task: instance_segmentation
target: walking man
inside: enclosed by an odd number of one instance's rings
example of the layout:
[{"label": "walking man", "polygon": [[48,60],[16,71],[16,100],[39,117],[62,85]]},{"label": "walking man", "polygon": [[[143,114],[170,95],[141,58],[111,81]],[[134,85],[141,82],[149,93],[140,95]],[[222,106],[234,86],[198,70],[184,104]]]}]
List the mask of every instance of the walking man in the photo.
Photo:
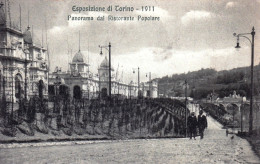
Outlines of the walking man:
[{"label": "walking man", "polygon": [[201,110],[199,111],[198,122],[198,126],[200,135],[200,139],[203,139],[204,135],[204,131],[206,127],[207,129],[207,119],[205,115],[203,115],[203,111]]},{"label": "walking man", "polygon": [[197,119],[194,112],[193,111],[189,117],[188,117],[187,121],[187,125],[189,129],[189,134],[191,140],[193,135],[195,141],[196,139],[196,133],[197,123]]}]

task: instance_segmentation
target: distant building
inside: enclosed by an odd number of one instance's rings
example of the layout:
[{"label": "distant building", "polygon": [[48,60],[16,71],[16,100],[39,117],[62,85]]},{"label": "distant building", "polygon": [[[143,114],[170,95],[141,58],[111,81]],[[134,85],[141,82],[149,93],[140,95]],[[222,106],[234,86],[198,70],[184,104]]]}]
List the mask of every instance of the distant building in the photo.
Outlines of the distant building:
[{"label": "distant building", "polygon": [[71,96],[76,99],[87,98],[93,98],[98,96],[99,87],[98,83],[99,83],[98,77],[93,77],[93,74],[88,71],[89,64],[87,64],[84,60],[83,55],[80,50],[74,55],[74,56],[71,63],[69,64],[71,69],[67,72],[62,72],[57,66],[55,71],[49,75],[49,95],[51,96],[59,94],[62,95],[66,94]]},{"label": "distant building", "polygon": [[[79,99],[83,98],[88,99],[92,99],[101,96],[101,97],[109,95],[109,62],[106,56],[101,63],[98,69],[98,74],[96,75],[88,71],[89,64],[85,62],[83,55],[79,50],[74,56],[70,65],[70,71],[66,72],[62,72],[58,67],[54,72],[50,74],[49,79],[49,92],[50,96],[58,94],[63,95],[66,93],[75,99]],[[138,89],[137,85],[132,82],[128,84],[123,83],[116,79],[113,73],[115,69],[111,68],[111,95],[119,95],[125,97],[131,98],[137,97],[137,93]],[[157,81],[152,81],[150,82],[140,84],[140,89],[144,97],[149,97],[150,94],[152,98],[157,97]]]},{"label": "distant building", "polygon": [[158,81],[156,80],[150,80],[152,81],[142,82],[141,85],[140,90],[142,91],[142,95],[145,97],[156,98],[158,97]]}]

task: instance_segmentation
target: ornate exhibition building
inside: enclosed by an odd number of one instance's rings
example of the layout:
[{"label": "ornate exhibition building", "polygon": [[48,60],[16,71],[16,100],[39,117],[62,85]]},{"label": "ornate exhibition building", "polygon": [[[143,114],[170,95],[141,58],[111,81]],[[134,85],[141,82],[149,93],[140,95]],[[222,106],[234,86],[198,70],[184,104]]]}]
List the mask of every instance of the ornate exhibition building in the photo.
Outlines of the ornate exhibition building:
[{"label": "ornate exhibition building", "polygon": [[[54,72],[49,74],[49,58],[47,50],[43,45],[43,38],[41,43],[33,36],[33,29],[29,26],[22,32],[21,19],[20,20],[20,25],[16,25],[12,23],[10,14],[6,13],[3,4],[0,8],[0,98],[4,98],[9,102],[15,103],[26,98],[28,101],[31,97],[38,96],[46,99],[54,95],[65,95],[70,96],[75,99],[90,99],[108,95],[109,89],[109,62],[107,58],[104,58],[98,69],[98,74],[94,76],[93,73],[89,72],[89,64],[84,59],[84,54],[79,50],[74,56],[69,64],[69,71],[63,72],[59,69],[56,68]],[[115,69],[111,68],[111,96],[118,95],[129,98],[138,96],[147,97],[157,97],[158,90],[156,81],[151,79],[147,82],[141,82],[139,85],[132,82],[126,84],[118,80],[113,73]]]},{"label": "ornate exhibition building", "polygon": [[[85,98],[89,99],[96,98],[100,96],[105,96],[109,94],[109,62],[106,56],[100,64],[98,70],[98,74],[94,76],[93,73],[89,72],[89,64],[85,63],[84,56],[80,50],[74,55],[74,56],[70,64],[70,69],[66,72],[62,72],[61,69],[56,68],[54,72],[49,75],[49,94],[52,95],[60,94],[63,95],[67,93],[69,95],[76,99]],[[128,84],[122,82],[116,78],[115,74],[113,74],[114,70],[112,67],[111,69],[112,74],[111,79],[111,95],[124,97],[129,98],[133,97],[133,98],[138,96],[138,85],[132,81]],[[154,98],[158,96],[157,91],[157,83],[155,80],[151,80],[147,82],[141,82],[139,85],[139,96],[145,97],[149,97]]]},{"label": "ornate exhibition building", "polygon": [[34,41],[33,34],[29,26],[27,28],[23,33],[21,27],[13,24],[10,19],[4,11],[3,8],[0,8],[0,97],[6,96],[5,97],[7,101],[16,102],[23,98],[29,99],[31,97],[35,95],[39,95],[41,97],[48,97],[48,61],[47,50],[43,47],[42,43],[37,43]]}]

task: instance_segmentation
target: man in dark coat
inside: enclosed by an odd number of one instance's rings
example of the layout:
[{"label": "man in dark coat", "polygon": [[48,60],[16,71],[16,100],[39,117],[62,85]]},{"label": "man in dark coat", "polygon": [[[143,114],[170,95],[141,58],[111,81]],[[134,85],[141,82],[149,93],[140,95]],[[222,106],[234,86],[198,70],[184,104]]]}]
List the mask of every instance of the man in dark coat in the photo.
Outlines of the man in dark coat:
[{"label": "man in dark coat", "polygon": [[203,115],[203,111],[201,110],[200,110],[198,118],[198,125],[200,136],[201,139],[203,139],[204,135],[204,131],[206,127],[207,129],[207,119],[205,115]]},{"label": "man in dark coat", "polygon": [[197,123],[197,119],[194,112],[193,111],[189,117],[188,117],[187,121],[187,125],[189,129],[189,134],[191,140],[193,135],[195,141],[196,139],[196,133]]}]

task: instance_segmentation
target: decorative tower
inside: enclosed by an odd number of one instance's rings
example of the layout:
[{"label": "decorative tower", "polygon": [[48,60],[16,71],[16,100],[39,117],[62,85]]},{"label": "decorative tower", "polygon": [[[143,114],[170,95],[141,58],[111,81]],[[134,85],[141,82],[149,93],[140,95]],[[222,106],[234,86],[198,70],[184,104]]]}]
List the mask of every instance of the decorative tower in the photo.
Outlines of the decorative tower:
[{"label": "decorative tower", "polygon": [[[106,56],[103,61],[102,61],[98,70],[99,77],[100,87],[99,85],[100,89],[102,95],[106,94],[107,96],[109,93],[108,94],[109,90],[109,62]],[[112,67],[111,69],[112,73],[114,70]],[[114,76],[110,78],[112,79],[113,81]]]},{"label": "decorative tower", "polygon": [[79,50],[74,56],[71,63],[70,62],[70,67],[72,76],[74,76],[89,77],[89,73],[88,70],[89,64],[87,64],[84,60],[84,56],[81,52],[80,47],[80,32],[79,34]]}]

